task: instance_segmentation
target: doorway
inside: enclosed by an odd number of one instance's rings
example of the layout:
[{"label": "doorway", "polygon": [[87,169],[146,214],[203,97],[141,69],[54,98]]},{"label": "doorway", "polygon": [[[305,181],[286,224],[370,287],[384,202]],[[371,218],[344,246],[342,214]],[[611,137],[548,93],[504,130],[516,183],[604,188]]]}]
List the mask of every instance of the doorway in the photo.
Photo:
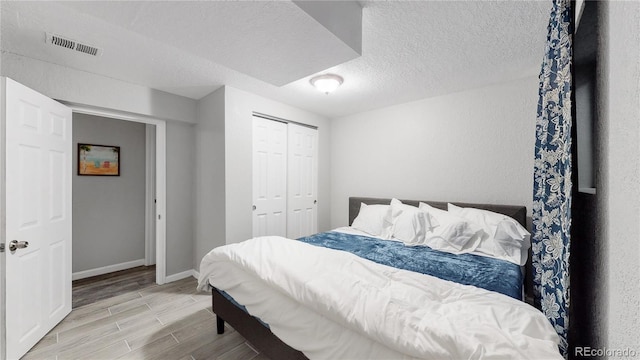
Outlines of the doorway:
[{"label": "doorway", "polygon": [[154,220],[156,233],[156,283],[163,284],[166,280],[165,238],[166,229],[166,125],[164,121],[137,115],[72,104],[62,104],[8,78],[0,77],[0,89],[3,125],[0,129],[2,184],[0,214],[3,220],[2,245],[9,239],[16,239],[6,253],[0,256],[0,288],[3,295],[0,299],[0,357],[19,358],[71,311],[71,249],[72,207],[71,175],[75,167],[72,161],[72,113],[81,113],[156,125],[156,200],[157,216]]},{"label": "doorway", "polygon": [[147,265],[145,253],[155,249],[146,249],[146,189],[152,185],[146,178],[146,128],[147,124],[91,115],[75,113],[73,117],[73,145],[72,178],[73,218],[72,279],[75,285],[79,279],[85,283],[98,276]]},{"label": "doorway", "polygon": [[74,117],[78,114],[95,116],[99,117],[145,124],[145,170],[145,220],[144,224],[145,232],[145,244],[144,265],[151,265],[155,263],[155,279],[157,284],[164,284],[166,280],[166,219],[164,215],[166,211],[166,127],[165,121],[141,115],[126,113],[114,110],[104,109],[61,101],[65,105],[71,108]]}]

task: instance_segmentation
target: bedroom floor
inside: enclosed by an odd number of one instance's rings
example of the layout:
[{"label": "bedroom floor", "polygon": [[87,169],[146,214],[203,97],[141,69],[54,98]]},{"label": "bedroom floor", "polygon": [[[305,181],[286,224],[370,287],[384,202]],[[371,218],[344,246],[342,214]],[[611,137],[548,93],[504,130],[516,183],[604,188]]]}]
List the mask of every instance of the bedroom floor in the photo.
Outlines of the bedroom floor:
[{"label": "bedroom floor", "polygon": [[21,359],[166,359],[184,360],[211,359],[242,359],[269,360],[263,355],[259,355],[246,341],[243,337],[227,325],[227,329],[223,335],[217,335],[215,316],[211,310],[211,294],[196,291],[196,279],[190,278],[159,286],[154,283],[155,269],[142,267],[135,271],[126,271],[75,282],[73,286],[74,310]]}]

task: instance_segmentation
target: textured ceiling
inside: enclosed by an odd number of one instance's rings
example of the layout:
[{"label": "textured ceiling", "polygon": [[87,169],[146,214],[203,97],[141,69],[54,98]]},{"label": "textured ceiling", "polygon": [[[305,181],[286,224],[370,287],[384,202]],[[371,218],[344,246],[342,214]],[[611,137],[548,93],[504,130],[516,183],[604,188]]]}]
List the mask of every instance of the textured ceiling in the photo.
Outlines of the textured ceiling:
[{"label": "textured ceiling", "polygon": [[[324,56],[300,52],[301,40],[317,45],[317,34],[327,35],[317,21],[290,2],[2,2],[2,51],[18,54],[197,99],[225,84],[330,117],[337,117],[400,103],[492,84],[537,74],[543,56],[550,1],[406,2],[362,1],[362,56],[354,58],[347,48],[333,45]],[[266,70],[284,56],[301,65],[314,65],[343,56],[353,59],[320,72],[334,72],[344,77],[345,83],[331,95],[322,94],[309,85],[309,75],[280,87],[263,80],[269,76],[253,64],[263,63]],[[97,58],[52,47],[44,43],[44,32],[51,32],[103,48],[103,55]],[[276,34],[301,29],[293,38]],[[294,78],[305,71],[291,69]],[[205,46],[210,39],[216,47]],[[324,40],[328,45],[331,39],[328,35]],[[286,80],[270,79],[281,83]]]},{"label": "textured ceiling", "polygon": [[[154,40],[159,41],[194,55],[225,66],[277,86],[281,86],[360,56],[359,49],[354,50],[293,3],[288,1],[236,2],[224,2],[188,1],[182,2],[152,1],[88,2],[78,1],[64,3],[69,7]],[[361,11],[357,3],[347,2],[356,5],[359,17]]]}]

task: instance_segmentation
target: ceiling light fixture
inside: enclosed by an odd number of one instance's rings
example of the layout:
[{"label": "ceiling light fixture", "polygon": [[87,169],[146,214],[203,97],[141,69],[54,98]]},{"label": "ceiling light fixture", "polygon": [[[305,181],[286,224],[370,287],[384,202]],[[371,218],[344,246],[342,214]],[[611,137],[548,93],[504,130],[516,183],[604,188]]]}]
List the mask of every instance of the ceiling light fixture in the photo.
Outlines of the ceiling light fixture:
[{"label": "ceiling light fixture", "polygon": [[324,74],[322,75],[316,76],[310,79],[310,83],[318,90],[327,94],[335,90],[343,83],[343,79],[341,76],[333,74]]}]

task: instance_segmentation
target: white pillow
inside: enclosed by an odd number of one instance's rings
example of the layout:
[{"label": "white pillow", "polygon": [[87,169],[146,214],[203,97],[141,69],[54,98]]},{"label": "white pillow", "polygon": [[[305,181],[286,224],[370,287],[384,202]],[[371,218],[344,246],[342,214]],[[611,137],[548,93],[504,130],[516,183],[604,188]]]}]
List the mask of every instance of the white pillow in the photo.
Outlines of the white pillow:
[{"label": "white pillow", "polygon": [[459,207],[452,204],[448,204],[448,210],[453,214],[460,216],[481,226],[486,234],[482,239],[475,251],[480,254],[490,256],[512,262],[521,266],[525,265],[528,257],[528,249],[530,246],[530,233],[514,219],[505,215],[481,209]]},{"label": "white pillow", "polygon": [[414,206],[404,204],[399,200],[394,198],[391,202],[391,211],[388,215],[387,222],[392,222],[392,237],[407,244],[423,243],[426,232],[437,226],[437,222],[426,212]]},{"label": "white pillow", "polygon": [[528,257],[528,250],[530,246],[530,235],[525,229],[526,235],[522,234],[522,226],[514,220],[512,221],[507,219],[502,221],[498,224],[494,238],[495,245],[494,248],[494,253],[502,258],[511,260],[519,265],[523,266],[526,264]]},{"label": "white pillow", "polygon": [[392,208],[388,205],[368,205],[364,203],[361,203],[361,207],[357,216],[352,223],[352,227],[365,232],[371,235],[380,236],[387,239],[390,235],[392,223],[386,221],[387,216],[390,212]]},{"label": "white pillow", "polygon": [[451,214],[447,211],[435,208],[422,202],[418,205],[420,209],[429,213],[437,221],[439,225],[426,233],[424,244],[434,249],[456,254],[467,253],[474,251],[478,246],[484,232],[481,227],[461,217]]}]

